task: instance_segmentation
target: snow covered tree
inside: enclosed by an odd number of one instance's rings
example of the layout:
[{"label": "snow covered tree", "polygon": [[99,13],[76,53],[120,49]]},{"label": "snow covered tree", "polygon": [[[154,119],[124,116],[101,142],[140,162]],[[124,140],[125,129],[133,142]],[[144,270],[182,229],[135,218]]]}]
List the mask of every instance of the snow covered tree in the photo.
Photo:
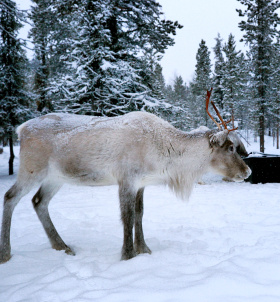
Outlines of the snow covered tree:
[{"label": "snow covered tree", "polygon": [[34,78],[34,90],[37,94],[37,107],[38,111],[51,110],[52,106],[51,102],[47,99],[46,94],[46,88],[48,87],[48,83],[50,70],[49,58],[50,44],[49,45],[50,34],[53,24],[53,18],[50,18],[50,11],[48,10],[51,1],[45,0],[46,1],[35,0],[31,0],[35,5],[31,6],[31,12],[29,17],[33,22],[34,25],[29,34],[29,35],[33,40],[35,52],[35,58],[36,66]]},{"label": "snow covered tree", "polygon": [[155,63],[154,65],[153,63],[154,68],[153,70],[153,74],[151,79],[152,83],[151,88],[152,86],[152,96],[159,100],[162,100],[166,98],[165,87],[165,81],[164,77],[162,73],[162,68],[160,64],[159,63]]},{"label": "snow covered tree", "polygon": [[[48,94],[50,83],[51,81],[55,81],[61,74],[65,73],[67,69],[67,65],[61,57],[67,52],[71,45],[71,36],[74,32],[71,23],[71,15],[75,2],[74,0],[69,1],[47,0],[42,1],[38,0],[32,0],[33,4],[29,16],[30,20],[34,23],[29,33],[29,36],[33,41],[35,53],[35,57],[32,63],[34,67],[34,71],[33,88],[37,95],[36,101],[38,111],[43,112],[53,111],[54,109],[52,96]],[[59,9],[54,9],[55,5],[59,7]]]},{"label": "snow covered tree", "polygon": [[280,113],[280,41],[279,36],[278,38],[274,44],[274,46],[271,58],[271,62],[272,70],[270,78],[270,90],[269,88],[270,95],[269,112],[270,116],[269,121],[270,121],[270,125],[269,125],[272,130],[272,134],[276,139],[276,148],[279,149],[279,141]]},{"label": "snow covered tree", "polygon": [[216,44],[213,50],[214,50],[215,58],[214,70],[213,83],[213,100],[222,110],[224,106],[223,97],[224,99],[222,85],[221,83],[224,75],[224,59],[222,49],[223,51],[222,41],[223,41],[219,33],[216,39],[215,37],[216,43]]},{"label": "snow covered tree", "polygon": [[186,101],[187,89],[186,85],[183,80],[182,76],[176,76],[174,82],[173,86],[174,96],[174,105],[175,105],[179,107],[186,107],[185,103]]},{"label": "snow covered tree", "polygon": [[270,78],[271,57],[273,48],[273,40],[279,33],[276,26],[280,23],[280,19],[277,13],[277,10],[280,6],[279,0],[237,0],[246,6],[245,10],[238,9],[239,16],[248,18],[239,23],[239,26],[244,33],[244,40],[249,44],[252,55],[254,71],[254,77],[255,95],[256,115],[258,119],[259,126],[260,146],[260,151],[264,153],[264,143],[265,125],[267,114],[267,108],[268,90]]},{"label": "snow covered tree", "polygon": [[196,56],[196,62],[197,60],[194,79],[190,86],[192,91],[194,104],[192,105],[193,111],[193,119],[194,127],[200,126],[201,124],[207,126],[208,120],[208,116],[205,109],[205,101],[206,91],[210,89],[212,85],[211,72],[211,68],[210,51],[209,51],[205,41],[201,40]]},{"label": "snow covered tree", "polygon": [[[125,113],[132,110],[137,110],[154,107],[158,104],[151,97],[154,89],[151,85],[157,61],[168,46],[173,45],[175,40],[169,35],[174,35],[177,28],[182,27],[176,22],[166,21],[161,19],[160,5],[156,1],[124,0],[81,0],[71,13],[72,21],[71,27],[74,33],[71,41],[72,46],[69,52],[63,57],[68,63],[71,71],[57,83],[53,82],[50,92],[60,96],[61,100],[55,103],[55,110],[68,111],[79,113],[111,116]],[[58,10],[57,5],[53,8]]]},{"label": "snow covered tree", "polygon": [[191,127],[190,123],[191,119],[190,116],[191,114],[189,108],[189,100],[188,96],[189,94],[189,90],[186,84],[183,80],[182,76],[176,76],[173,83],[172,92],[172,97],[167,101],[173,106],[172,111],[172,121],[171,121],[174,126],[183,130],[187,130]]},{"label": "snow covered tree", "polygon": [[223,98],[224,108],[228,112],[224,112],[225,117],[230,118],[234,111],[235,117],[239,117],[238,116],[241,99],[242,101],[245,97],[244,93],[246,90],[246,74],[243,72],[247,70],[244,67],[246,64],[244,55],[241,55],[241,51],[237,51],[234,36],[230,33],[227,43],[224,45],[223,50],[225,54],[225,59],[223,71],[223,75],[221,83],[224,99]]},{"label": "snow covered tree", "polygon": [[30,100],[28,94],[24,88],[25,70],[27,62],[22,42],[17,38],[18,32],[22,25],[20,20],[24,17],[17,9],[14,1],[8,0],[2,0],[0,3],[0,128],[2,133],[8,138],[10,147],[9,174],[13,174],[13,163],[14,159],[13,144],[13,139],[15,127],[31,116],[31,112],[28,108]]},{"label": "snow covered tree", "polygon": [[253,97],[252,90],[252,83],[251,79],[252,71],[251,61],[245,53],[240,52],[237,58],[238,69],[233,68],[233,72],[236,71],[237,75],[236,79],[237,83],[235,86],[236,92],[235,100],[234,104],[234,114],[235,118],[239,120],[240,123],[238,125],[239,129],[257,129],[256,125],[254,113],[254,108],[252,108],[252,101]]}]

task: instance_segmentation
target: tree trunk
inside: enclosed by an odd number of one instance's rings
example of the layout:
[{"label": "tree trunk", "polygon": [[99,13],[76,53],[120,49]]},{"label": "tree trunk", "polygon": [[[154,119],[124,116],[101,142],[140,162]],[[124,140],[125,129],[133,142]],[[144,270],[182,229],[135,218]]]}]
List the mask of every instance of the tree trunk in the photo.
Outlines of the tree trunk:
[{"label": "tree trunk", "polygon": [[265,128],[264,121],[264,115],[261,115],[259,119],[259,125],[260,129],[259,127],[260,144],[260,152],[264,152],[264,142],[265,144],[264,139]]},{"label": "tree trunk", "polygon": [[277,144],[276,142],[276,148],[279,149],[279,125],[277,125],[276,134],[276,140]]},{"label": "tree trunk", "polygon": [[264,141],[265,129],[265,96],[266,94],[265,87],[264,85],[260,85],[258,88],[259,100],[259,105],[258,103],[259,110],[258,108],[259,114],[259,128],[260,146],[260,152],[264,152],[265,140]]},{"label": "tree trunk", "polygon": [[[276,124],[276,148],[279,149],[279,120],[277,117]],[[277,113],[279,117],[279,102],[280,104],[279,95],[277,98],[276,104],[277,102],[277,108],[278,106]]]},{"label": "tree trunk", "polygon": [[9,164],[9,175],[13,175],[14,173],[13,165],[14,161],[14,156],[15,158],[13,148],[13,142],[12,133],[9,138],[10,153]]}]

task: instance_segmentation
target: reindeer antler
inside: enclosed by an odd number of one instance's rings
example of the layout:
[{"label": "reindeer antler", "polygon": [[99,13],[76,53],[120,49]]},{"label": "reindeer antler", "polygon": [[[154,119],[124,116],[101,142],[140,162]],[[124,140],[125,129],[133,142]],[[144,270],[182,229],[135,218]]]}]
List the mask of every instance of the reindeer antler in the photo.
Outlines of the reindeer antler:
[{"label": "reindeer antler", "polygon": [[211,95],[213,88],[211,88],[209,92],[207,89],[206,100],[206,110],[209,116],[215,123],[218,127],[220,131],[221,129],[221,125],[223,125],[225,129],[226,129],[230,132],[238,129],[238,127],[229,130],[226,125],[232,121],[233,123],[233,127],[234,127],[233,114],[232,117],[229,121],[225,122],[221,116],[218,110],[213,101],[211,101],[211,103],[219,118],[221,122],[221,123],[216,122],[216,121],[210,113],[208,109]]},{"label": "reindeer antler", "polygon": [[[211,95],[213,88],[211,88],[209,92],[207,89],[206,100],[206,111],[211,119],[212,119],[217,126],[218,126],[219,130],[221,130],[220,124],[216,122],[216,121],[210,113],[208,109]],[[212,101],[211,102],[212,104]]]}]

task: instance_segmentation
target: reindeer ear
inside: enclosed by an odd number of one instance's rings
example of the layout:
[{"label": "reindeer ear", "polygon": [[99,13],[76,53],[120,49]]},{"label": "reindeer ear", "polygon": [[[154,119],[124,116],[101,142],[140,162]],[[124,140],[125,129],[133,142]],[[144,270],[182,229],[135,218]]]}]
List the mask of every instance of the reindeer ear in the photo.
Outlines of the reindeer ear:
[{"label": "reindeer ear", "polygon": [[222,146],[225,142],[228,136],[229,131],[226,128],[225,130],[217,132],[217,133],[210,135],[210,145],[212,146],[217,145]]}]

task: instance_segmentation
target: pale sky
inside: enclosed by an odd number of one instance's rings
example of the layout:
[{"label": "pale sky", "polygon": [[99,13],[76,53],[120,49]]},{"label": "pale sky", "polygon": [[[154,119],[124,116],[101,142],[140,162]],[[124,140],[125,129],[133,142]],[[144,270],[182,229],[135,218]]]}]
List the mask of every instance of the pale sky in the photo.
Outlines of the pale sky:
[{"label": "pale sky", "polygon": [[167,82],[172,81],[176,75],[181,75],[186,82],[190,81],[193,77],[196,63],[196,55],[201,39],[205,40],[208,47],[211,52],[211,59],[213,59],[213,48],[216,42],[215,39],[219,32],[225,43],[230,33],[234,34],[238,50],[244,50],[244,43],[239,42],[243,34],[238,27],[238,23],[242,20],[238,15],[235,9],[244,7],[236,0],[157,0],[161,5],[166,18],[174,21],[176,20],[185,27],[179,30],[175,38],[175,45],[169,48],[166,52],[161,62],[164,76]]},{"label": "pale sky", "polygon": [[[190,81],[194,74],[197,50],[201,39],[205,40],[208,47],[211,52],[211,57],[213,60],[213,48],[215,45],[215,39],[219,33],[226,43],[230,33],[234,34],[238,49],[244,50],[244,43],[238,43],[243,35],[237,26],[241,19],[235,9],[244,7],[236,0],[158,0],[162,7],[165,17],[173,21],[177,21],[184,26],[182,29],[178,30],[175,39],[175,45],[167,49],[161,62],[163,69],[163,74],[168,84],[174,79],[175,75],[181,75],[186,82]],[[29,9],[31,1],[30,0],[15,0],[20,9]],[[26,37],[28,29],[26,28],[20,32],[22,36]],[[29,50],[29,58],[31,54]]]}]

